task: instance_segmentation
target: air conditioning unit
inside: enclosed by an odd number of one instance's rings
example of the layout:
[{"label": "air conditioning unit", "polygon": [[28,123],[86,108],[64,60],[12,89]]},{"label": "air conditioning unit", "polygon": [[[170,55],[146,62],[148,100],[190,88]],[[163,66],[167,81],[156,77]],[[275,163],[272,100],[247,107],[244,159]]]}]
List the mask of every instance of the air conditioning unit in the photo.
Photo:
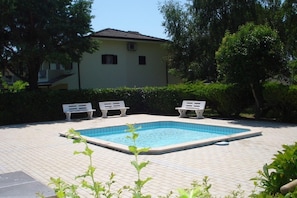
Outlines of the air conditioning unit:
[{"label": "air conditioning unit", "polygon": [[128,42],[127,45],[127,50],[130,51],[136,51],[136,43],[132,42]]}]

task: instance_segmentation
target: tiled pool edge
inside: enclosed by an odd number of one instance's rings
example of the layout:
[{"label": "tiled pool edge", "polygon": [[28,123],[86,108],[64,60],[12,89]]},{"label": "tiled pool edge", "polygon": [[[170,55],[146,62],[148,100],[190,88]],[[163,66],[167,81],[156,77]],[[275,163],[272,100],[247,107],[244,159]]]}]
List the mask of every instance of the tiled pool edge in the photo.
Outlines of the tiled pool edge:
[{"label": "tiled pool edge", "polygon": [[[141,154],[148,155],[158,155],[173,152],[179,151],[206,146],[212,145],[224,141],[229,142],[242,139],[249,138],[262,135],[262,131],[258,129],[250,129],[250,131],[238,133],[238,134],[227,135],[209,139],[190,142],[179,144],[172,146],[167,146],[156,148],[149,148],[151,149],[147,152]],[[88,143],[100,146],[102,147],[129,154],[131,154],[127,146],[115,143],[102,140],[85,136],[82,135],[83,139],[84,137]],[[67,137],[66,132],[64,133],[58,133],[63,137]]]},{"label": "tiled pool edge", "polygon": [[162,147],[154,149],[150,149],[150,151],[144,154],[146,154],[157,155],[162,154],[179,151],[200,147],[213,145],[219,142],[225,142],[223,141],[229,142],[242,139],[249,138],[257,136],[259,136],[263,133],[260,131],[250,131],[248,132],[243,132],[239,134],[235,134],[226,136],[218,137],[205,140],[193,141],[194,142],[183,143],[178,145],[172,146]]}]

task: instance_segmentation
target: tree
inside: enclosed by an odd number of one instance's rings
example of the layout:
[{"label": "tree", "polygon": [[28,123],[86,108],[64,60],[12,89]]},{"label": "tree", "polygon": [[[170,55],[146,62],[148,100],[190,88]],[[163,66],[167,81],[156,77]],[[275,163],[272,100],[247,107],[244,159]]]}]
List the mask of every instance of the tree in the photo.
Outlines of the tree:
[{"label": "tree", "polygon": [[188,58],[188,51],[187,53],[188,42],[187,37],[191,39],[185,26],[186,21],[188,21],[187,17],[184,12],[184,6],[177,2],[170,1],[163,5],[160,9],[161,13],[163,13],[165,20],[162,25],[166,28],[165,32],[172,38],[172,43],[167,45],[169,53],[167,60],[170,68],[175,70],[181,77],[187,77],[187,72],[188,68],[187,67],[189,63]]},{"label": "tree", "polygon": [[0,45],[1,65],[9,68],[17,74],[24,80],[28,82],[31,89],[38,89],[38,73],[41,66],[44,61],[57,62],[64,64],[72,62],[79,62],[83,52],[92,52],[98,48],[98,44],[88,36],[92,33],[91,24],[91,10],[92,0],[30,0],[26,1],[12,0],[0,0],[0,11],[1,15],[0,24]]},{"label": "tree", "polygon": [[170,55],[169,60],[169,67],[174,68],[180,72],[182,76],[188,79],[194,75],[194,79],[213,81],[216,79],[216,71],[215,52],[218,48],[221,41],[227,29],[232,33],[236,32],[239,26],[244,24],[249,21],[257,21],[257,15],[256,11],[260,5],[258,4],[256,0],[247,0],[243,1],[233,0],[213,0],[209,1],[201,0],[189,0],[187,4],[183,5],[173,1],[166,2],[160,9],[160,10],[164,17],[163,25],[167,34],[172,41],[169,45],[169,51]]},{"label": "tree", "polygon": [[285,36],[284,41],[287,52],[290,58],[296,60],[297,56],[297,47],[296,49],[297,41],[297,26],[296,28],[297,20],[297,4],[296,0],[285,0],[282,7],[283,13],[283,18],[284,29],[285,33],[284,34]]},{"label": "tree", "polygon": [[256,25],[249,23],[240,27],[238,32],[232,34],[227,32],[217,52],[216,53],[217,69],[219,75],[219,79],[224,82],[231,83],[236,83],[244,87],[248,87],[251,89],[256,105],[256,118],[260,117],[262,112],[263,104],[262,91],[261,91],[263,83],[269,78],[272,78],[279,74],[283,74],[287,71],[286,62],[283,43],[281,42],[277,32],[269,27],[264,25]]},{"label": "tree", "polygon": [[279,35],[282,41],[285,45],[285,49],[288,57],[292,59],[296,59],[297,53],[296,45],[297,43],[297,36],[296,38],[297,30],[296,24],[297,22],[297,5],[296,0],[262,0],[262,4],[264,12],[262,16],[262,24],[267,24],[274,29],[278,30]]}]

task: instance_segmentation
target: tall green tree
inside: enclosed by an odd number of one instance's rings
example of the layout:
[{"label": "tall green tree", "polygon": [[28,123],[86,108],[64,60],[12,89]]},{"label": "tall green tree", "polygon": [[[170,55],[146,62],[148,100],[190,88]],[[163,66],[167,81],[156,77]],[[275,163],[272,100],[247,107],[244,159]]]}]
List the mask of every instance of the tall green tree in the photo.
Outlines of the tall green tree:
[{"label": "tall green tree", "polygon": [[179,71],[182,75],[184,77],[188,79],[192,78],[200,80],[206,80],[211,81],[216,79],[216,71],[215,52],[218,48],[222,39],[227,29],[232,33],[236,31],[240,25],[242,25],[249,21],[257,21],[257,10],[260,6],[256,0],[247,0],[243,1],[233,0],[189,0],[187,4],[183,5],[171,0],[165,3],[160,9],[160,10],[164,17],[163,25],[168,36],[173,41],[169,45],[170,53],[169,66]]},{"label": "tall green tree", "polygon": [[285,44],[286,49],[288,54],[290,58],[295,60],[296,62],[297,56],[297,24],[297,4],[296,0],[285,0],[283,4],[282,3],[283,16],[284,32],[285,37],[284,37],[283,41]]},{"label": "tall green tree", "polygon": [[187,77],[188,65],[189,64],[188,57],[189,55],[187,50],[189,44],[188,39],[193,39],[187,34],[189,34],[188,30],[185,26],[186,23],[188,23],[188,19],[184,11],[185,7],[179,3],[172,1],[168,1],[165,5],[161,6],[160,10],[163,14],[165,19],[162,25],[165,27],[165,31],[170,37],[173,42],[167,45],[169,51],[167,60],[169,65],[171,69],[175,70],[175,73],[179,74],[181,78],[182,77]]},{"label": "tall green tree", "polygon": [[277,32],[268,26],[262,25],[256,25],[249,23],[240,27],[238,32],[232,34],[227,32],[216,54],[217,68],[221,82],[236,83],[244,88],[249,87],[255,100],[256,112],[256,118],[260,118],[263,108],[262,85],[267,79],[276,77],[277,75],[286,73],[287,69],[284,48],[283,44],[280,39]]},{"label": "tall green tree", "polygon": [[260,19],[262,24],[268,25],[274,29],[278,31],[280,38],[284,44],[285,48],[285,52],[287,57],[290,61],[291,71],[291,77],[292,75],[291,82],[293,83],[295,82],[294,77],[296,74],[296,68],[291,67],[295,64],[297,57],[297,47],[296,49],[297,41],[297,25],[296,27],[297,21],[297,4],[295,0],[261,0],[262,11]]},{"label": "tall green tree", "polygon": [[41,66],[44,61],[57,62],[62,63],[79,62],[83,52],[92,52],[98,48],[98,44],[88,36],[92,33],[91,24],[91,12],[92,0],[29,0],[25,1],[15,0],[0,0],[0,44],[1,66],[9,67],[13,71],[29,83],[30,88],[34,90],[38,88],[38,73]]},{"label": "tall green tree", "polygon": [[[263,9],[262,11],[263,11],[261,18],[262,25],[263,24],[269,25],[272,28],[278,30],[282,27],[283,12],[282,9],[283,0],[260,0],[261,5]],[[279,31],[280,37],[281,35]]]}]

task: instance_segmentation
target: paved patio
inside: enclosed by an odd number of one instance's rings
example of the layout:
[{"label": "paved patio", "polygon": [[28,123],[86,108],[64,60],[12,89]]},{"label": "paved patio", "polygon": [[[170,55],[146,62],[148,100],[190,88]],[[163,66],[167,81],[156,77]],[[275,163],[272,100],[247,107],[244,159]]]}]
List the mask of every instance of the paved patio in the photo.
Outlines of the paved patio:
[{"label": "paved patio", "polygon": [[[4,126],[0,127],[0,160],[0,174],[18,171],[22,171],[44,184],[48,185],[50,177],[59,177],[70,183],[75,183],[74,177],[83,174],[88,165],[87,157],[80,155],[73,155],[74,150],[83,150],[83,145],[73,144],[71,140],[59,136],[59,133],[67,131],[71,128],[78,129],[94,128],[98,127],[139,123],[149,121],[159,121],[166,120],[210,124],[257,128],[261,130],[263,135],[230,142],[228,146],[212,145],[160,155],[140,155],[140,160],[149,160],[150,164],[142,172],[142,178],[150,177],[154,178],[144,187],[144,192],[150,194],[154,197],[167,195],[170,191],[176,192],[178,188],[189,187],[192,181],[196,180],[201,182],[204,176],[208,176],[212,185],[211,192],[218,197],[226,196],[240,184],[242,189],[246,192],[246,197],[253,189],[253,182],[249,180],[256,175],[265,163],[269,163],[277,151],[282,149],[281,144],[293,144],[297,139],[297,125],[266,122],[235,120],[231,120],[180,118],[176,116],[157,116],[140,114],[123,117],[114,116],[106,119],[98,118],[91,120],[76,120],[71,122],[61,121]],[[132,185],[137,176],[135,170],[130,163],[134,156],[93,145],[89,147],[94,150],[93,163],[97,167],[96,178],[105,183],[112,172],[116,174],[114,188],[117,189],[125,185]],[[88,197],[87,191],[80,191],[82,197]]]}]

